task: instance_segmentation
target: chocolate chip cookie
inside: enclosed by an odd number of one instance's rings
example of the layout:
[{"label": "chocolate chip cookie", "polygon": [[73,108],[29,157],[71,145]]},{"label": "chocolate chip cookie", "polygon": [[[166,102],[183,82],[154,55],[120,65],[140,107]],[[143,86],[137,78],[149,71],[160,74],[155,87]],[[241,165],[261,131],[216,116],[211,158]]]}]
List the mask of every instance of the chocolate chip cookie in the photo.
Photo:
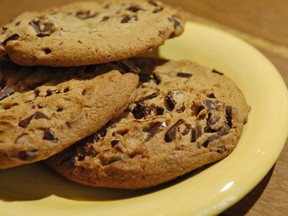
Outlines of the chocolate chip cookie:
[{"label": "chocolate chip cookie", "polygon": [[158,1],[154,0],[106,0],[104,1],[78,2],[65,5],[61,7],[47,9],[40,11],[25,12],[17,16],[9,23],[3,26],[0,31],[0,58],[6,59],[10,59],[14,62],[21,65],[78,66],[111,62],[117,60],[123,59],[150,51],[162,45],[166,39],[178,36],[183,32],[184,19],[181,11]]},{"label": "chocolate chip cookie", "polygon": [[134,96],[133,92],[137,86],[139,79],[137,75],[130,72],[129,65],[124,62],[116,62],[100,65],[94,65],[83,67],[60,68],[40,67],[22,67],[7,62],[5,63],[1,62],[0,67],[0,169],[7,168],[23,164],[30,163],[48,158],[52,155],[61,151],[72,144],[92,134],[125,109]]},{"label": "chocolate chip cookie", "polygon": [[137,97],[122,114],[119,118],[112,120],[97,132],[79,142],[74,146],[48,159],[47,164],[59,173],[71,180],[87,185],[99,187],[120,188],[132,189],[150,187],[166,182],[202,166],[219,160],[230,154],[237,144],[239,140],[250,109],[243,95],[237,86],[224,74],[214,69],[210,69],[190,61],[168,61],[159,59],[142,58],[132,60],[141,70],[140,77],[141,83],[137,90]]}]

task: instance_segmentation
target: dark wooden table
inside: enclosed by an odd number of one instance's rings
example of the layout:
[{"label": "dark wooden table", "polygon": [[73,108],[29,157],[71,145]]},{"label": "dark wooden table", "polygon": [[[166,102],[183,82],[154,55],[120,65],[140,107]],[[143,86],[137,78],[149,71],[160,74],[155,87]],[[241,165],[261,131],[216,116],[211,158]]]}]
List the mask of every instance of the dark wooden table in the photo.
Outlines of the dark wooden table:
[{"label": "dark wooden table", "polygon": [[[287,86],[288,84],[288,25],[287,0],[241,0],[223,0],[219,1],[213,0],[162,0],[173,5],[181,7],[186,10],[189,19],[201,23],[218,28],[231,33],[247,41],[261,51],[274,64],[281,74]],[[288,173],[287,164],[288,152],[288,140],[281,154],[273,167],[263,180],[247,195],[243,199],[220,215],[233,216],[243,215],[254,216],[288,215]],[[74,0],[51,0],[47,1],[41,0],[1,0],[0,15],[0,25],[5,23],[21,11],[42,8],[53,5],[59,5]]]}]

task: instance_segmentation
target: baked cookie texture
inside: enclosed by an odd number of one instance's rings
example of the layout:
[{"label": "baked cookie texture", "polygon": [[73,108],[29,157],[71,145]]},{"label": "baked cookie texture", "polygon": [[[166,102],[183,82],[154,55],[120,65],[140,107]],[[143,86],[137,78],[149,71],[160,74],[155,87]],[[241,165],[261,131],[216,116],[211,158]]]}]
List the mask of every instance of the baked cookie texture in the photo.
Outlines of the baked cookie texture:
[{"label": "baked cookie texture", "polygon": [[183,13],[180,9],[176,9],[159,1],[153,0],[101,0],[99,1],[81,1],[58,7],[37,11],[24,12],[16,17],[9,23],[3,26],[0,31],[0,58],[5,59],[10,59],[17,64],[29,66],[33,65],[64,66],[77,66],[104,63],[124,59],[148,52],[160,46],[169,38],[175,37],[181,34],[184,29],[184,22]]},{"label": "baked cookie texture", "polygon": [[60,68],[42,67],[22,67],[6,62],[1,62],[0,69],[0,169],[12,167],[45,159],[61,151],[71,145],[95,132],[124,110],[135,95],[133,93],[138,84],[139,79],[137,75],[133,73],[128,73],[130,70],[125,62],[116,62],[100,65],[94,65],[83,67]]},{"label": "baked cookie texture", "polygon": [[141,69],[140,78],[141,83],[137,90],[137,97],[122,114],[119,118],[112,120],[97,132],[62,152],[45,161],[48,165],[62,175],[73,181],[87,185],[100,187],[134,189],[154,186],[166,182],[202,166],[219,160],[231,153],[239,141],[250,108],[247,104],[243,95],[236,85],[224,74],[216,70],[207,68],[190,61],[172,61],[148,58],[133,59],[136,66]]}]

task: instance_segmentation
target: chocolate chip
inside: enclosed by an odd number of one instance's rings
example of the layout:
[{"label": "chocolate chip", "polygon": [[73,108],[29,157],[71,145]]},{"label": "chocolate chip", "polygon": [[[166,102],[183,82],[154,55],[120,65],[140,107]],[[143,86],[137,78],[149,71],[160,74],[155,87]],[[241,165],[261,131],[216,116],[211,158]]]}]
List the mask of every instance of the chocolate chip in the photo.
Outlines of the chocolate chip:
[{"label": "chocolate chip", "polygon": [[0,101],[9,96],[15,93],[15,90],[14,89],[7,86],[6,86],[0,90]]},{"label": "chocolate chip", "polygon": [[177,75],[178,77],[185,78],[189,78],[193,75],[190,73],[182,72],[178,72]]},{"label": "chocolate chip", "polygon": [[36,35],[37,37],[42,38],[49,36],[50,36],[50,34],[44,33],[40,33]]},{"label": "chocolate chip", "polygon": [[175,98],[174,100],[174,95],[178,93],[180,91],[176,90],[171,90],[173,91],[169,91],[167,96],[165,97],[165,101],[168,107],[168,110],[171,111],[175,108],[176,102]]},{"label": "chocolate chip", "polygon": [[46,32],[51,30],[54,25],[53,23],[48,23],[44,25],[43,31]]},{"label": "chocolate chip", "polygon": [[182,133],[183,137],[184,136],[188,135],[191,129],[191,125],[187,124],[185,124],[185,128]]},{"label": "chocolate chip", "polygon": [[18,40],[20,36],[17,34],[13,34],[13,35],[9,37],[2,42],[2,45],[6,46],[9,41],[13,41]]},{"label": "chocolate chip", "polygon": [[35,111],[34,118],[35,119],[45,119],[49,120],[49,117],[43,113],[38,111],[36,113]]},{"label": "chocolate chip", "polygon": [[37,156],[37,150],[33,150],[31,151],[23,151],[19,152],[19,155],[18,156],[20,160],[28,161],[30,160],[34,160]]},{"label": "chocolate chip", "polygon": [[175,111],[178,113],[181,113],[185,111],[186,107],[184,103],[183,103],[181,107]]},{"label": "chocolate chip", "polygon": [[140,82],[144,83],[145,82],[149,82],[151,79],[149,75],[150,74],[146,74],[140,73],[139,76]]},{"label": "chocolate chip", "polygon": [[111,142],[111,146],[114,147],[121,141],[119,140],[112,140]]},{"label": "chocolate chip", "polygon": [[160,131],[165,127],[167,126],[165,122],[156,122],[151,124],[153,125],[151,126],[147,129],[144,129],[145,132],[148,132],[148,135],[146,139],[145,138],[145,142],[146,142],[152,138],[153,138],[154,135]]},{"label": "chocolate chip", "polygon": [[216,97],[214,93],[211,93],[206,96],[209,98],[216,98]]},{"label": "chocolate chip", "polygon": [[153,13],[158,13],[162,11],[163,11],[164,8],[162,7],[157,7],[159,8],[155,8],[152,12]]},{"label": "chocolate chip", "polygon": [[153,79],[155,80],[156,84],[160,84],[161,83],[161,79],[159,75],[157,73],[153,73]]},{"label": "chocolate chip", "polygon": [[226,151],[226,147],[225,146],[221,146],[216,148],[218,149],[216,150],[218,153],[222,153]]},{"label": "chocolate chip", "polygon": [[[46,48],[43,50],[46,55],[50,54],[52,51],[51,49],[47,48]],[[37,34],[37,36],[38,36],[38,35]]]},{"label": "chocolate chip", "polygon": [[167,31],[161,30],[160,30],[158,35],[161,37],[161,36],[165,36],[166,32]]},{"label": "chocolate chip", "polygon": [[42,33],[41,32],[39,22],[39,20],[35,21],[33,21],[29,22],[29,26],[30,25],[33,27],[36,32],[36,34]]},{"label": "chocolate chip", "polygon": [[209,100],[204,100],[203,102],[208,111],[213,110],[217,110],[217,105],[216,107],[214,103],[213,105],[213,102]]},{"label": "chocolate chip", "polygon": [[5,34],[5,32],[9,29],[6,27],[2,27],[1,32],[1,34]]},{"label": "chocolate chip", "polygon": [[204,127],[204,132],[208,133],[212,133],[216,131],[212,128],[214,124],[216,124],[220,119],[220,117],[218,116],[213,115],[213,117],[209,112],[207,120],[207,124],[205,128]]},{"label": "chocolate chip", "polygon": [[132,18],[132,16],[125,16],[125,17],[121,19],[121,23],[128,23]]},{"label": "chocolate chip", "polygon": [[153,0],[149,0],[148,3],[156,7],[160,6],[159,5],[157,1]]},{"label": "chocolate chip", "polygon": [[159,95],[157,94],[159,93],[155,92],[151,94],[144,97],[139,100],[139,102],[141,102],[155,98]]},{"label": "chocolate chip", "polygon": [[106,21],[110,19],[110,17],[108,16],[104,16],[101,21]]},{"label": "chocolate chip", "polygon": [[144,10],[138,5],[134,5],[126,9],[134,13],[138,12],[140,10]]},{"label": "chocolate chip", "polygon": [[174,28],[175,30],[182,24],[174,17],[168,17],[168,19],[169,21],[174,23]]},{"label": "chocolate chip", "polygon": [[138,74],[140,73],[140,69],[131,62],[132,61],[126,60],[123,60],[115,62],[118,66],[122,68],[124,71],[128,73],[128,72],[132,72],[133,73]]},{"label": "chocolate chip", "polygon": [[48,116],[45,115],[45,114],[38,111],[36,112],[32,115],[20,121],[18,125],[23,128],[26,128],[30,123],[32,119],[45,119],[49,120]]},{"label": "chocolate chip", "polygon": [[179,126],[185,122],[183,121],[185,120],[181,119],[179,120],[166,131],[165,136],[164,138],[166,142],[170,142],[174,140],[176,136],[176,131]]},{"label": "chocolate chip", "polygon": [[202,127],[198,125],[196,127],[191,129],[191,142],[195,142],[197,141],[200,136],[201,138],[202,132]]},{"label": "chocolate chip", "polygon": [[203,147],[207,147],[209,143],[216,140],[221,138],[229,133],[230,129],[231,128],[227,125],[224,126],[216,133],[207,138],[203,144],[202,145]]},{"label": "chocolate chip", "polygon": [[224,75],[225,74],[215,69],[212,69],[212,72],[220,75]]},{"label": "chocolate chip", "polygon": [[19,21],[15,23],[15,26],[19,26],[21,23],[21,21]]},{"label": "chocolate chip", "polygon": [[163,115],[164,113],[164,108],[160,106],[157,106],[156,109],[156,114],[159,115]]},{"label": "chocolate chip", "polygon": [[147,105],[143,103],[136,103],[136,105],[132,111],[131,111],[135,119],[140,119],[147,115],[151,113],[151,108]]},{"label": "chocolate chip", "polygon": [[227,105],[225,109],[226,115],[226,119],[229,127],[232,128],[232,106],[228,105],[228,107]]},{"label": "chocolate chip", "polygon": [[93,13],[90,11],[79,11],[74,14],[77,18],[78,18],[82,20],[83,20],[96,17],[99,13],[95,12]]},{"label": "chocolate chip", "polygon": [[88,157],[95,157],[97,154],[94,150],[92,146],[90,145],[85,145],[83,149],[80,149],[82,150],[78,153],[77,157],[78,161],[80,161],[85,160],[83,159],[87,156]]},{"label": "chocolate chip", "polygon": [[48,129],[44,131],[43,139],[46,140],[56,142],[54,143],[58,142],[58,139],[54,136],[54,132],[49,129]]}]

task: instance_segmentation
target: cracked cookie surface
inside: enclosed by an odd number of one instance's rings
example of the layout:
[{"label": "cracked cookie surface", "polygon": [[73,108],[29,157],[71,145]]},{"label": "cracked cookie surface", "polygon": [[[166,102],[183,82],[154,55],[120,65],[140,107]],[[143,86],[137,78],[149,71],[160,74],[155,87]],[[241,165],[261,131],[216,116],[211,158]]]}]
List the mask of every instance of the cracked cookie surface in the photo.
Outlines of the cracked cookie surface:
[{"label": "cracked cookie surface", "polygon": [[122,63],[117,62],[100,65],[93,65],[85,67],[61,68],[39,67],[22,67],[9,63],[1,62],[0,69],[0,168],[7,168],[37,161],[45,159],[61,151],[67,147],[93,133],[99,129],[109,121],[124,110],[134,96],[133,92],[137,86],[139,78],[136,74],[127,72],[131,71]]},{"label": "cracked cookie surface", "polygon": [[221,72],[204,67],[190,61],[170,61],[148,58],[133,59],[133,63],[141,69],[140,75],[140,84],[137,89],[137,99],[123,112],[120,117],[110,122],[96,133],[84,139],[72,147],[48,159],[47,164],[62,175],[76,182],[97,187],[124,188],[132,189],[154,186],[166,182],[202,166],[219,160],[230,154],[237,144],[242,133],[243,127],[247,120],[249,108],[242,93],[232,81]]},{"label": "cracked cookie surface", "polygon": [[104,1],[78,2],[65,5],[61,7],[53,8],[40,11],[25,12],[17,16],[9,23],[3,26],[0,32],[0,56],[4,59],[10,59],[14,62],[21,65],[75,66],[105,63],[123,59],[150,51],[162,45],[166,39],[178,36],[183,32],[184,24],[184,19],[181,11],[158,1],[152,0],[106,0]]}]

